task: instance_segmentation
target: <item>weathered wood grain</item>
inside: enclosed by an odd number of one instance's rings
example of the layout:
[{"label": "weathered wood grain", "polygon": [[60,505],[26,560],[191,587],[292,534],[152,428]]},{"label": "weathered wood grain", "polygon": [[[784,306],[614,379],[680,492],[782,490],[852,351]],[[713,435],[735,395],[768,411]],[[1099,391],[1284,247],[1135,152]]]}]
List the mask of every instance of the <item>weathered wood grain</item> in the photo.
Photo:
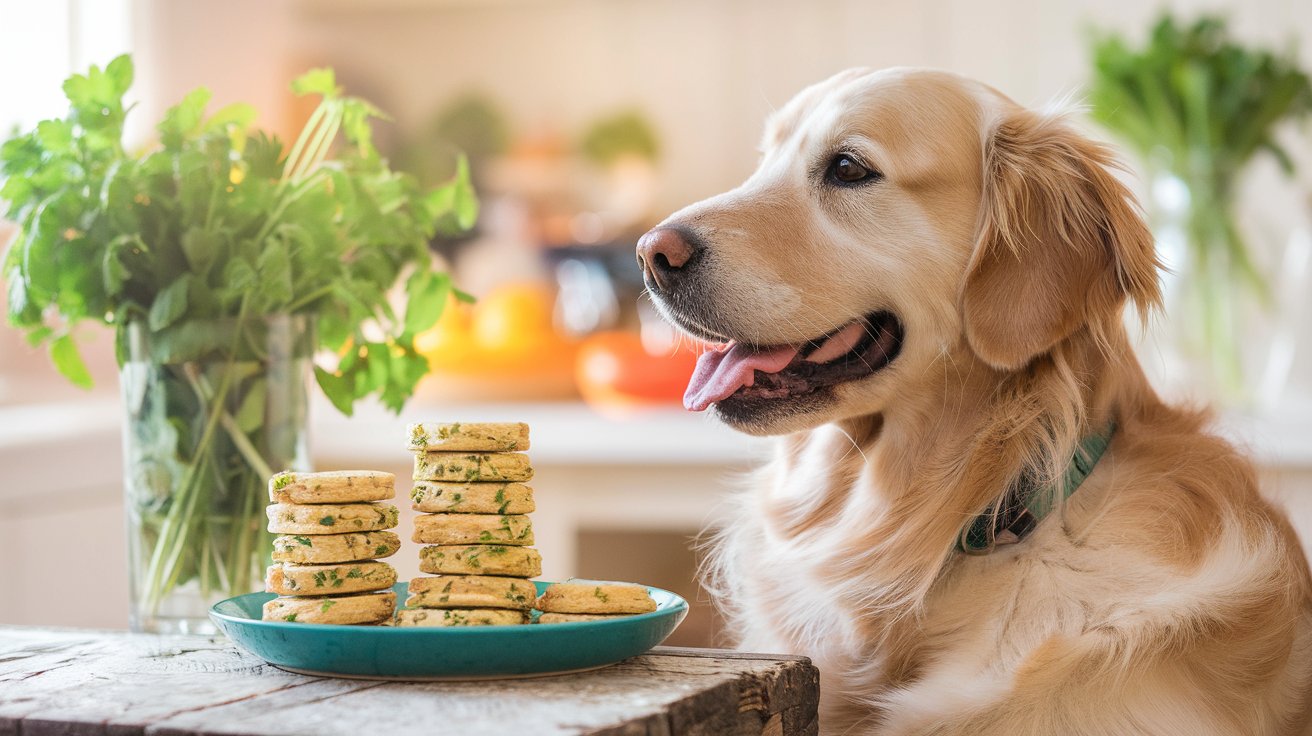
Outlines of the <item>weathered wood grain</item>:
[{"label": "weathered wood grain", "polygon": [[609,736],[727,736],[765,734],[788,736],[817,733],[818,673],[806,658],[712,650],[663,648],[599,671],[548,678],[469,683],[386,683],[302,676],[275,669],[220,638],[145,635],[0,627],[0,736],[197,736],[201,735],[288,736],[295,734],[401,736],[441,732],[475,736],[512,734],[591,734]]}]

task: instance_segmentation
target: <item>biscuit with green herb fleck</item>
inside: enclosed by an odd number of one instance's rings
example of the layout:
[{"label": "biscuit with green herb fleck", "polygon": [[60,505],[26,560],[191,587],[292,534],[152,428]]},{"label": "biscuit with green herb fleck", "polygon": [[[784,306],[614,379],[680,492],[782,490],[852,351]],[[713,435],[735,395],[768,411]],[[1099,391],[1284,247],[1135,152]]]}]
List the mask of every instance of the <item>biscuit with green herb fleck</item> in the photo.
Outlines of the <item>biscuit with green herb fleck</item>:
[{"label": "biscuit with green herb fleck", "polygon": [[312,504],[366,502],[392,499],[395,495],[395,474],[378,471],[349,470],[321,472],[281,472],[271,477],[269,483],[270,502],[279,503]]},{"label": "biscuit with green herb fleck", "polygon": [[437,575],[412,579],[408,585],[409,596],[405,603],[407,608],[505,608],[527,610],[532,607],[537,596],[536,587],[532,582],[521,578],[480,575]]},{"label": "biscuit with green herb fleck", "polygon": [[297,564],[331,564],[389,557],[399,551],[400,539],[396,533],[385,531],[323,535],[285,535],[274,538],[272,559],[276,562],[287,562]]},{"label": "biscuit with green herb fleck", "polygon": [[341,594],[390,589],[398,579],[394,568],[387,563],[374,561],[360,561],[350,563],[331,565],[298,565],[281,563],[270,566],[266,574],[266,591],[283,595],[310,595]]},{"label": "biscuit with green herb fleck", "polygon": [[342,625],[381,623],[392,618],[396,605],[396,593],[390,591],[326,597],[279,597],[266,602],[263,607],[263,620],[299,623],[337,624]]},{"label": "biscuit with green herb fleck", "polygon": [[402,627],[453,627],[476,626],[522,625],[529,622],[529,614],[524,611],[505,609],[412,609],[404,608],[397,611],[395,625]]},{"label": "biscuit with green herb fleck", "polygon": [[500,452],[525,451],[529,449],[529,426],[523,423],[498,423],[468,422],[464,423],[421,423],[408,425],[409,449],[419,451],[436,450],[462,452]]},{"label": "biscuit with green herb fleck", "polygon": [[656,611],[656,604],[645,586],[620,582],[571,579],[548,587],[537,600],[535,607],[544,612],[580,614],[632,614]]},{"label": "biscuit with green herb fleck", "polygon": [[420,571],[431,574],[490,575],[517,577],[535,577],[541,574],[541,557],[537,549],[505,545],[457,545],[453,546],[427,546],[420,549]]},{"label": "biscuit with green herb fleck", "polygon": [[421,452],[415,454],[413,479],[427,481],[464,482],[481,482],[528,481],[533,477],[533,471],[528,456],[522,453],[471,453],[449,452]]},{"label": "biscuit with green herb fleck", "polygon": [[498,483],[494,482],[459,483],[416,481],[411,492],[412,508],[427,513],[506,514],[527,514],[536,510],[532,488],[521,483],[513,482]]},{"label": "biscuit with green herb fleck", "polygon": [[618,614],[585,614],[544,612],[537,618],[535,623],[542,624],[549,624],[606,620],[626,618],[637,614],[622,613]]},{"label": "biscuit with green herb fleck", "polygon": [[362,503],[358,504],[273,504],[267,507],[268,531],[277,534],[307,535],[373,531],[394,528],[398,522],[398,508],[389,504]]},{"label": "biscuit with green herb fleck", "polygon": [[503,544],[521,546],[528,546],[534,543],[533,530],[528,516],[521,515],[452,514],[424,514],[414,520],[413,542],[424,544],[449,545],[472,544]]}]

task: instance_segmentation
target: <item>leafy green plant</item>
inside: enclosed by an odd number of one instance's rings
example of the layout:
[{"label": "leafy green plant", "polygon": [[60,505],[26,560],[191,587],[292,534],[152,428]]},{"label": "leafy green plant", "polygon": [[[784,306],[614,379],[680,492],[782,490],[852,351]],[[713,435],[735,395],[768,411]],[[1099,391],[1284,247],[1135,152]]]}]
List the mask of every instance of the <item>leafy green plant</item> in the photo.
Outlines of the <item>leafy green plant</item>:
[{"label": "leafy green plant", "polygon": [[[139,157],[122,146],[125,94],[134,78],[130,57],[123,56],[64,83],[71,110],[65,118],[45,121],[0,146],[1,199],[20,229],[4,260],[11,323],[26,330],[32,344],[48,343],[55,366],[74,383],[86,386],[91,382],[71,330],[81,320],[100,321],[118,328],[120,362],[126,325],[146,320],[159,350],[176,360],[198,357],[185,326],[189,321],[291,314],[315,314],[322,356],[315,375],[327,397],[349,415],[356,401],[375,392],[387,407],[399,410],[428,366],[414,347],[413,337],[435,323],[454,288],[446,274],[433,269],[426,244],[440,222],[449,220],[467,230],[478,216],[467,165],[461,162],[452,182],[423,191],[411,176],[392,171],[372,144],[371,121],[384,115],[368,102],[343,95],[330,69],[314,69],[291,84],[294,92],[323,98],[288,153],[276,137],[248,131],[256,111],[239,103],[205,116],[210,91],[198,88],[167,112],[157,127],[161,146]],[[407,303],[402,313],[390,306],[387,292],[401,282]],[[346,140],[340,156],[328,157],[339,131]]]},{"label": "leafy green plant", "polygon": [[593,124],[584,135],[581,142],[581,150],[588,159],[601,166],[610,165],[622,156],[631,155],[654,162],[659,156],[660,150],[658,136],[646,118],[640,111],[631,110],[600,119]]},{"label": "leafy green plant", "polygon": [[1274,134],[1282,121],[1304,118],[1312,111],[1312,86],[1292,53],[1280,54],[1241,45],[1230,37],[1225,19],[1207,15],[1187,25],[1166,14],[1158,20],[1142,48],[1133,48],[1120,35],[1104,34],[1093,42],[1093,77],[1088,91],[1094,117],[1131,146],[1155,172],[1172,174],[1185,184],[1191,196],[1183,225],[1197,279],[1184,285],[1202,328],[1201,342],[1223,382],[1233,387],[1240,377],[1233,322],[1235,291],[1246,290],[1264,302],[1269,289],[1235,220],[1234,203],[1239,175],[1257,153],[1268,152],[1288,175],[1295,165]]},{"label": "leafy green plant", "polygon": [[[0,145],[0,201],[20,229],[3,260],[11,323],[25,330],[32,345],[47,343],[55,366],[78,386],[92,383],[72,335],[80,321],[102,322],[114,328],[128,422],[125,463],[134,595],[140,597],[133,623],[174,615],[166,600],[177,587],[196,580],[202,601],[217,591],[249,592],[271,547],[263,522],[263,487],[270,474],[303,458],[307,366],[314,358],[317,383],[339,411],[350,414],[357,401],[373,394],[392,410],[400,409],[429,367],[413,339],[436,322],[451,295],[468,300],[432,262],[427,244],[440,224],[468,230],[478,214],[464,159],[450,182],[430,190],[391,168],[373,146],[371,123],[384,115],[366,101],[343,95],[330,69],[314,69],[292,83],[293,92],[322,99],[289,151],[276,137],[249,130],[256,111],[244,104],[231,105],[206,116],[210,92],[199,88],[167,111],[157,127],[160,145],[139,155],[123,148],[124,96],[133,79],[132,61],[125,56],[65,81],[68,116],[48,120]],[[392,307],[391,292],[401,292],[404,309]]]}]

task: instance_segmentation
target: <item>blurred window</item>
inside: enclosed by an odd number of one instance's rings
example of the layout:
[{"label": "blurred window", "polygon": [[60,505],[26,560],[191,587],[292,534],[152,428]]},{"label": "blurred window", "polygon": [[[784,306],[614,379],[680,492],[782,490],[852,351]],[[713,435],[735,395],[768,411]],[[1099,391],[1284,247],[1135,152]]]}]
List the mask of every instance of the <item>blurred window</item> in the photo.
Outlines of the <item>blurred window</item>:
[{"label": "blurred window", "polygon": [[[102,65],[131,48],[133,0],[0,0],[0,71],[0,118],[0,142],[9,138],[15,131],[32,129],[40,120],[62,115],[67,109],[61,83],[72,72],[85,70],[90,64]],[[52,385],[55,393],[70,391],[60,384],[43,355],[24,346],[20,332],[10,328],[4,317],[4,284],[0,280],[0,405],[17,398],[40,399],[47,392],[37,391],[35,397],[21,378],[40,378],[42,386]],[[12,234],[12,225],[0,220],[0,257]]]},{"label": "blurred window", "polygon": [[0,0],[0,69],[8,70],[0,76],[0,137],[7,138],[15,127],[26,129],[43,119],[60,114],[66,108],[60,84],[71,71],[84,69],[92,63],[103,65],[115,56],[130,49],[132,0]]}]

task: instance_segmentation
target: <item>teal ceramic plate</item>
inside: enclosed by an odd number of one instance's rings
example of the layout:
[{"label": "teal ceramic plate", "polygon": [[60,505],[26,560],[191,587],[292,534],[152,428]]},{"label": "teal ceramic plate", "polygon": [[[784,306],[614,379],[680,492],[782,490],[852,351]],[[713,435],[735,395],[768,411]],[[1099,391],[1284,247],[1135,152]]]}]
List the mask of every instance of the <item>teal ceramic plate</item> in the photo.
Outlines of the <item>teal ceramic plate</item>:
[{"label": "teal ceramic plate", "polygon": [[[615,619],[542,625],[434,628],[303,624],[261,620],[262,604],[276,596],[269,593],[250,593],[217,603],[210,611],[211,620],[236,644],[277,667],[306,674],[356,678],[412,680],[464,680],[527,677],[566,673],[602,667],[642,653],[666,640],[687,614],[687,602],[674,593],[656,588],[648,588],[658,607],[655,612]],[[395,585],[398,601],[406,600],[406,583]],[[540,593],[550,583],[535,582]]]}]

